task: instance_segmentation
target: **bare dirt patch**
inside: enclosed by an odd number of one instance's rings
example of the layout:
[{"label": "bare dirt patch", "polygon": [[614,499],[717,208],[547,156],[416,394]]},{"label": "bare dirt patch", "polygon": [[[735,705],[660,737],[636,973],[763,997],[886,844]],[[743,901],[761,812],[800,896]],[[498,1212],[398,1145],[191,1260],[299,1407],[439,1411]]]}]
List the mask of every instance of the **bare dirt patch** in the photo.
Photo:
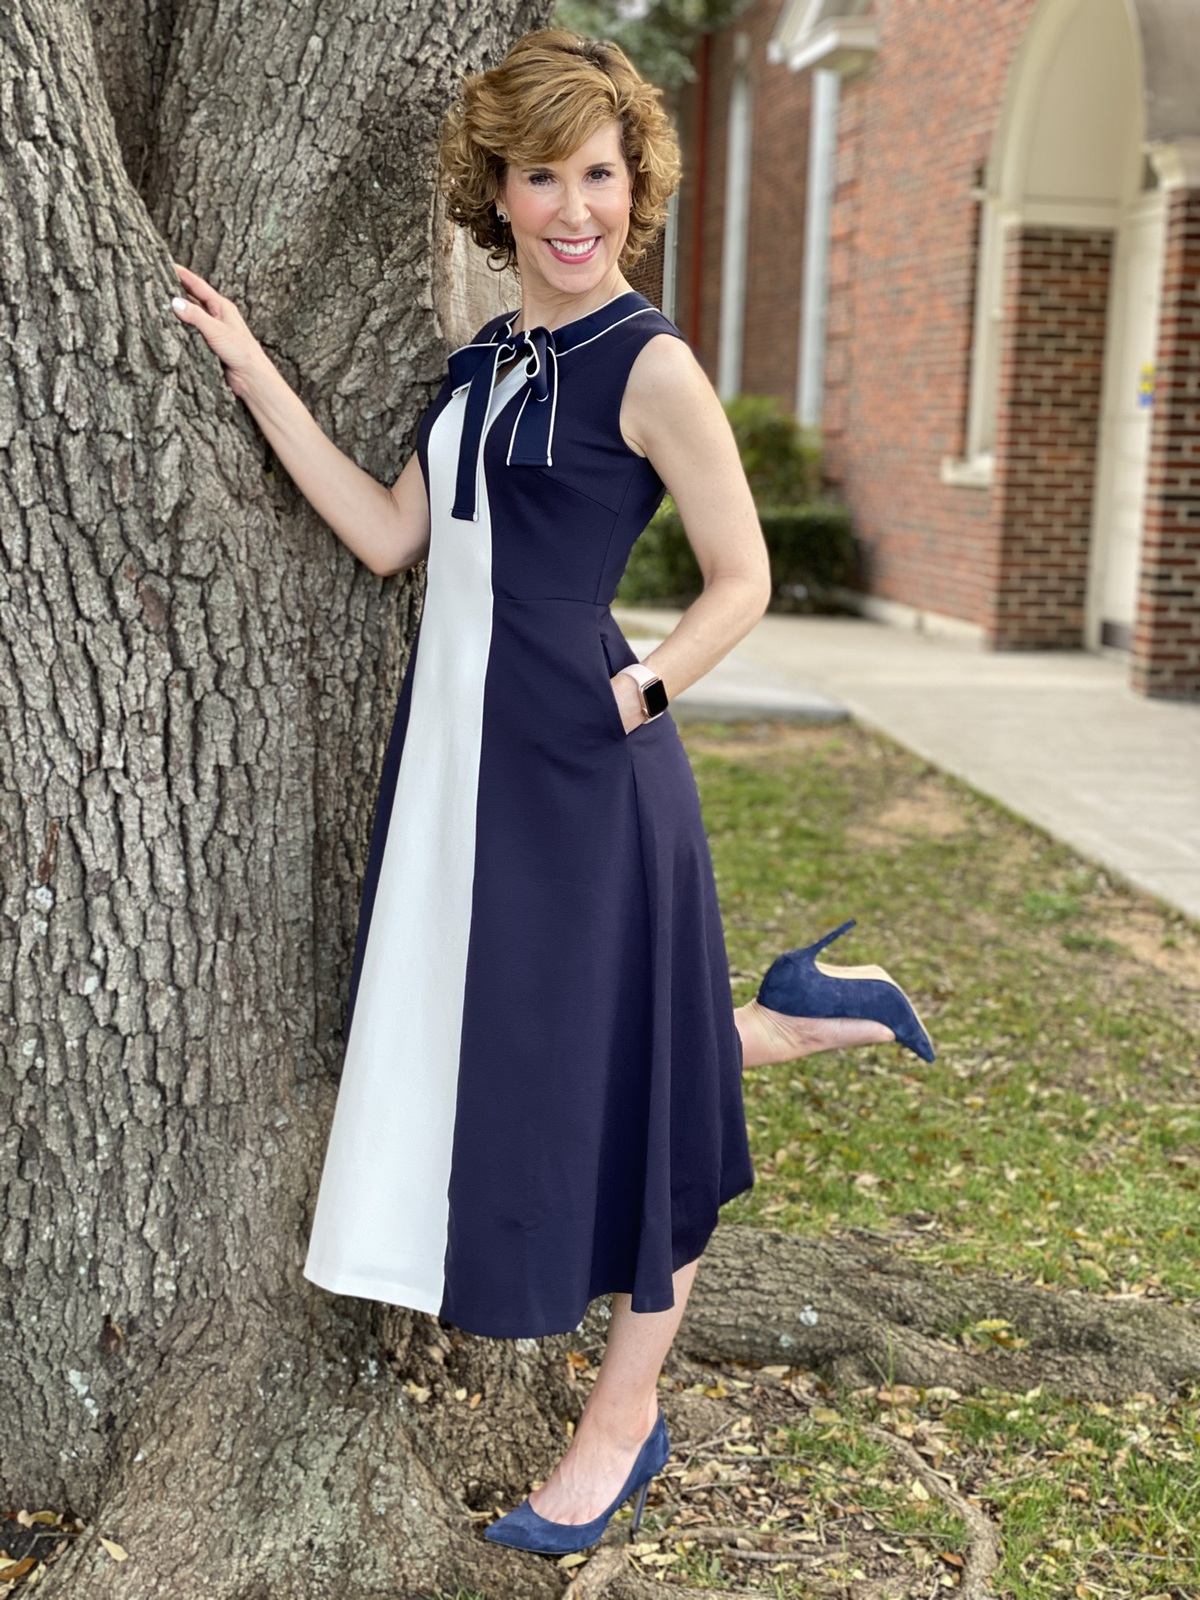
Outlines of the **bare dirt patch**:
[{"label": "bare dirt patch", "polygon": [[1200,988],[1200,930],[1174,921],[1157,908],[1126,908],[1119,914],[1098,919],[1094,926],[1097,934],[1120,945],[1139,963],[1150,966],[1190,988]]},{"label": "bare dirt patch", "polygon": [[847,830],[848,838],[858,845],[868,848],[889,848],[897,843],[916,838],[951,838],[965,834],[971,825],[957,797],[941,783],[929,782],[891,800],[871,819],[851,825]]}]

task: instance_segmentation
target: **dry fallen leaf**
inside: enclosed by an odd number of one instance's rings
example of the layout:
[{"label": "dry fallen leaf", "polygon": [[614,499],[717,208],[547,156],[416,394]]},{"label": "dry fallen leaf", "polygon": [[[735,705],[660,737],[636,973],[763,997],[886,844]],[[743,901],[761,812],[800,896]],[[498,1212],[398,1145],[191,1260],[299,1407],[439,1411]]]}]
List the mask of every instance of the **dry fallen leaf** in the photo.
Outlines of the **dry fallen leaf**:
[{"label": "dry fallen leaf", "polygon": [[122,1561],[128,1558],[128,1553],[121,1545],[102,1536],[99,1536],[99,1541],[105,1549],[115,1560]]}]

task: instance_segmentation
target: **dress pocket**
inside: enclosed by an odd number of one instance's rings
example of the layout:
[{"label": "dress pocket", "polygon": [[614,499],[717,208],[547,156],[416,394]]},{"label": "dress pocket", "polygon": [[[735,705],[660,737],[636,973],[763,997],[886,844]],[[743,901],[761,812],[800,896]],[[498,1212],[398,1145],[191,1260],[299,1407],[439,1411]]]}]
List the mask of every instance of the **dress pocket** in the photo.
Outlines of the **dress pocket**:
[{"label": "dress pocket", "polygon": [[596,636],[602,673],[600,681],[600,689],[607,708],[609,728],[622,740],[628,737],[617,701],[611,683],[611,678],[619,669],[611,664],[603,634],[597,631]]}]

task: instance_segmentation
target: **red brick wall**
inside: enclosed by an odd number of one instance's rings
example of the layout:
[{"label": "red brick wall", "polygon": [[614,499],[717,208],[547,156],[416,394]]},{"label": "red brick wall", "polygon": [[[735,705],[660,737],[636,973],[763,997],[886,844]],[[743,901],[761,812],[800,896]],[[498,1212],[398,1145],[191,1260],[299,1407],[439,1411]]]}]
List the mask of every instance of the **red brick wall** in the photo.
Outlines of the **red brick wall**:
[{"label": "red brick wall", "polygon": [[998,526],[998,568],[987,636],[997,647],[1083,647],[1095,474],[1101,417],[1102,383],[1113,238],[1111,231],[1026,226],[1008,239],[1004,275],[1004,331],[998,400],[994,505]]},{"label": "red brick wall", "polygon": [[[702,365],[715,382],[717,369],[729,103],[735,68],[734,36],[741,31],[750,35],[748,66],[751,107],[751,171],[741,391],[776,395],[788,409],[795,408],[803,276],[805,195],[808,153],[810,76],[767,61],[766,49],[784,0],[756,0],[729,28],[709,37],[708,148],[703,196],[698,193],[697,178],[701,79],[681,88],[676,121],[684,142],[685,171],[680,193],[677,253],[675,322],[692,341]],[[698,299],[693,289],[696,254],[697,203],[704,207],[700,223],[700,290]],[[692,59],[698,73],[703,73],[703,45]]]},{"label": "red brick wall", "polygon": [[972,342],[978,209],[971,195],[991,145],[1009,68],[1035,0],[877,0],[880,51],[866,72],[843,84],[831,249],[824,425],[828,469],[852,507],[863,554],[863,582],[875,595],[989,626],[1001,556],[994,491],[941,484],[940,460],[963,455]]},{"label": "red brick wall", "polygon": [[1200,190],[1171,189],[1167,194],[1166,241],[1144,527],[1141,585],[1134,640],[1133,683],[1142,692],[1165,697],[1200,698]]}]

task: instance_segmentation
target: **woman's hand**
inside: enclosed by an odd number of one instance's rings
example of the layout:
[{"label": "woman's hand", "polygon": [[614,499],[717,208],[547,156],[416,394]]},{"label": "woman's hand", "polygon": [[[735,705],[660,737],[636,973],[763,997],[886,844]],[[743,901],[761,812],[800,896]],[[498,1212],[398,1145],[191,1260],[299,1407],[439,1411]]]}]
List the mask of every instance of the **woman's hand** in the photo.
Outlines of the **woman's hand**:
[{"label": "woman's hand", "polygon": [[626,734],[646,720],[637,683],[627,672],[619,671],[609,679]]},{"label": "woman's hand", "polygon": [[239,399],[244,395],[246,384],[256,364],[270,361],[260,344],[250,331],[234,303],[214,290],[202,277],[177,263],[172,263],[188,294],[185,301],[182,296],[172,301],[177,318],[197,328],[224,366],[226,381]]}]

